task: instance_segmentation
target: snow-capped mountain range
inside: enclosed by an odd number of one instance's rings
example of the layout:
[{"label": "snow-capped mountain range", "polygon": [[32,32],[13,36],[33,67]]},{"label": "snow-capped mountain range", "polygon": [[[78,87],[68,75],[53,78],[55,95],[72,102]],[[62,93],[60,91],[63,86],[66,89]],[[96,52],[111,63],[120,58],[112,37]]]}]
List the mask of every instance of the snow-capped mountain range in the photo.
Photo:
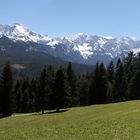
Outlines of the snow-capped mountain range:
[{"label": "snow-capped mountain range", "polygon": [[4,25],[0,24],[0,37],[5,36],[15,42],[18,41],[28,42],[32,42],[41,45],[43,45],[43,49],[40,47],[39,49],[31,45],[28,50],[26,47],[26,51],[38,51],[47,53],[60,58],[64,60],[87,64],[95,64],[97,60],[98,61],[103,61],[107,63],[112,59],[116,58],[125,53],[130,51],[134,51],[134,53],[138,53],[140,50],[140,41],[133,37],[124,37],[120,38],[106,37],[102,37],[94,35],[88,35],[81,33],[71,36],[67,36],[58,38],[54,38],[50,37],[47,35],[41,35],[29,30],[29,29],[20,24],[16,23],[17,24],[9,25]]}]

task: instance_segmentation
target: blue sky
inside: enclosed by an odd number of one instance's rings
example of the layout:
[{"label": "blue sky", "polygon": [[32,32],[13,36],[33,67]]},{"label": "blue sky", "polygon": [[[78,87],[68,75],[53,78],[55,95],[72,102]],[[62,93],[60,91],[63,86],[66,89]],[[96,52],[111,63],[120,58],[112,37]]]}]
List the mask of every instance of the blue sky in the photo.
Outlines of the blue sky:
[{"label": "blue sky", "polygon": [[134,36],[140,39],[140,0],[0,0],[0,23],[3,24],[21,23],[29,28],[34,31],[43,34],[47,34],[51,36],[57,36],[72,35],[80,32],[88,34],[106,36],[120,37],[123,36]]}]

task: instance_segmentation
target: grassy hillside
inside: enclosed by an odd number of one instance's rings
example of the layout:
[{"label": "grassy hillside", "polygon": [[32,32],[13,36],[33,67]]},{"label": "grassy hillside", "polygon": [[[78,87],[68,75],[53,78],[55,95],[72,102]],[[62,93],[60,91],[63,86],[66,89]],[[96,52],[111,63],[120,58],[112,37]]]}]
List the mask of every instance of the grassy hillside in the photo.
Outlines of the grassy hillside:
[{"label": "grassy hillside", "polygon": [[0,140],[57,140],[139,140],[140,138],[140,101],[129,101],[131,102],[117,103],[118,104],[99,105],[91,106],[87,107],[73,108],[67,111],[60,113],[48,113],[44,115],[34,114],[26,115],[28,116],[22,115],[15,115],[12,117],[0,119]]}]

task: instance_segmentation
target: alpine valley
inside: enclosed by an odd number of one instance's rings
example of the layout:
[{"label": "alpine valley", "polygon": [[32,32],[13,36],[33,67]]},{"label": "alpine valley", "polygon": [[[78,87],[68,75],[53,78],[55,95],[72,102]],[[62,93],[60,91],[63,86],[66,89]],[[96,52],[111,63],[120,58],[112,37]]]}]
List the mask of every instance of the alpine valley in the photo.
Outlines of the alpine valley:
[{"label": "alpine valley", "polygon": [[50,37],[47,35],[41,35],[36,33],[32,31],[20,24],[17,23],[12,25],[4,25],[0,24],[0,65],[3,65],[7,60],[11,61],[12,65],[15,69],[25,70],[28,68],[29,71],[34,71],[35,74],[43,65],[47,64],[51,64],[57,67],[62,64],[66,65],[69,60],[73,63],[75,71],[77,71],[78,68],[81,73],[92,70],[94,64],[98,61],[103,61],[107,65],[111,60],[115,60],[119,57],[124,57],[130,50],[137,54],[140,50],[140,41],[133,37],[124,37],[120,38],[106,37],[102,37],[94,35],[88,35],[81,33],[72,36],[68,36],[55,38]]}]

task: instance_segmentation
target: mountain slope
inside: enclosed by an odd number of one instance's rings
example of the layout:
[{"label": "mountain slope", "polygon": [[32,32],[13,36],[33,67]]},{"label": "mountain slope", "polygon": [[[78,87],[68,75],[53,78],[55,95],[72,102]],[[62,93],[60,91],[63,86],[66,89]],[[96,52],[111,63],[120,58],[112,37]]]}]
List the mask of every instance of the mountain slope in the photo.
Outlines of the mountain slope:
[{"label": "mountain slope", "polygon": [[67,111],[59,113],[49,113],[42,115],[37,113],[31,114],[16,114],[12,117],[0,119],[0,139],[2,140],[6,139],[7,140],[13,140],[26,139],[35,140],[33,139],[40,140],[46,139],[49,140],[60,140],[58,139],[65,140],[98,140],[96,139],[105,140],[110,140],[114,139],[119,140],[140,140],[140,133],[139,129],[140,123],[140,101],[130,101],[128,102],[119,103],[113,104],[101,105],[97,105],[85,107],[72,108]]},{"label": "mountain slope", "polygon": [[[20,77],[23,76],[23,77],[27,76],[31,76],[31,77],[35,75],[39,72],[40,72],[44,65],[51,65],[56,69],[61,65],[65,66],[66,67],[68,63],[68,62],[62,60],[49,54],[39,51],[34,51],[32,48],[31,50],[32,45],[34,49],[36,50],[41,47],[42,49],[43,47],[43,46],[32,42],[28,42],[18,41],[14,42],[9,39],[6,37],[1,37],[0,40],[0,67],[2,68],[6,61],[10,61],[14,70],[15,75]],[[84,73],[92,71],[94,67],[89,65],[90,66],[85,65],[87,66],[84,65],[73,63],[73,67],[76,73]]]},{"label": "mountain slope", "polygon": [[[83,34],[81,33],[71,36],[67,36],[59,38],[52,38],[46,35],[41,35],[33,32],[28,29],[22,25],[17,23],[10,26],[8,25],[0,25],[0,37],[5,36],[15,42],[20,41],[24,41],[22,42],[29,43],[30,41],[30,45],[28,45],[26,49],[32,51],[43,52],[59,58],[66,61],[70,61],[78,63],[87,64],[94,64],[98,61],[102,61],[107,64],[113,59],[117,58],[124,54],[124,55],[130,51],[134,51],[136,53],[140,52],[140,41],[133,37],[111,38],[113,37],[103,37]],[[36,45],[34,47],[34,43],[38,44],[38,48]]]}]

